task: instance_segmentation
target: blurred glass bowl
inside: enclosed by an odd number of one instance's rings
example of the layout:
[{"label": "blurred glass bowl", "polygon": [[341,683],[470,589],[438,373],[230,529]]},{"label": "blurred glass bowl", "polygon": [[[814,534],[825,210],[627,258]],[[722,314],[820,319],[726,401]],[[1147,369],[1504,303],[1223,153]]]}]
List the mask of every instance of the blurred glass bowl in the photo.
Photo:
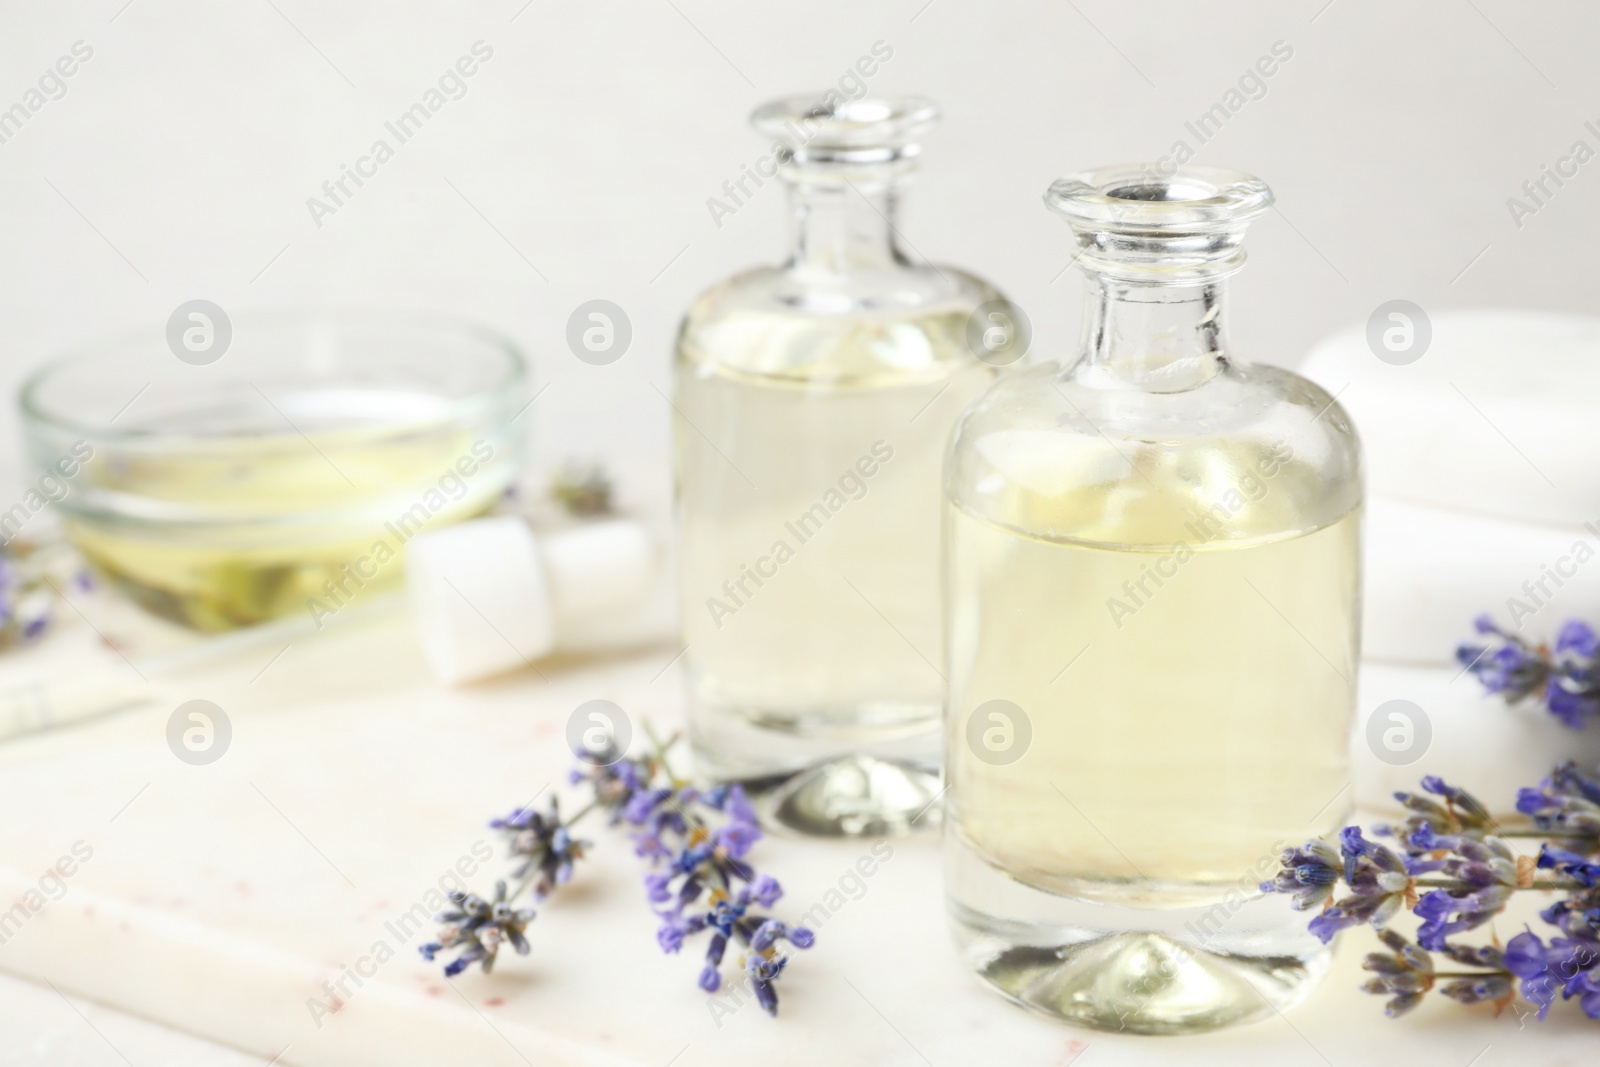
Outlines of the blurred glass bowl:
[{"label": "blurred glass bowl", "polygon": [[[229,325],[214,306],[191,324],[105,343],[52,360],[25,382],[19,400],[40,494],[54,501],[67,535],[103,576],[152,612],[201,630],[224,630],[304,611],[320,622],[399,578],[403,544],[417,531],[480,514],[493,507],[521,471],[523,439],[513,424],[525,406],[526,369],[513,343],[472,323],[404,312],[339,310],[243,314]],[[10,535],[31,511],[0,513],[0,530]]]}]

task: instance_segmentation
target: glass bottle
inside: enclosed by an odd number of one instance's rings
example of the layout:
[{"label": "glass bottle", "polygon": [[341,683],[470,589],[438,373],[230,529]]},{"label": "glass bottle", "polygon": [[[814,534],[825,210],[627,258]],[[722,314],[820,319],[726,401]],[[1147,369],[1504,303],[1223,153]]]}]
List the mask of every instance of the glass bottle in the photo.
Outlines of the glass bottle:
[{"label": "glass bottle", "polygon": [[[712,287],[691,304],[680,328],[675,363],[675,439],[684,653],[690,732],[697,773],[710,780],[743,782],[761,797],[767,817],[806,833],[874,834],[905,831],[935,800],[944,685],[939,624],[938,544],[941,459],[950,428],[961,410],[1022,348],[995,288],[957,269],[910,262],[902,249],[895,209],[918,157],[917,139],[938,117],[935,105],[919,97],[828,102],[793,97],[759,107],[751,121],[775,146],[746,175],[762,185],[776,173],[789,190],[794,251],[783,265],[748,270]],[[1005,330],[969,330],[978,322],[1005,322]]]},{"label": "glass bottle", "polygon": [[960,418],[946,466],[947,896],[957,936],[971,965],[1006,996],[1040,1012],[1111,1030],[1169,1033],[1205,1029],[1268,1014],[1296,1000],[1326,969],[1330,956],[1283,897],[1260,894],[1283,849],[1341,826],[1349,806],[1347,749],[1358,661],[1362,474],[1358,438],[1346,414],[1324,389],[1284,369],[1241,361],[1224,331],[1224,280],[1243,266],[1242,231],[1273,203],[1269,188],[1248,174],[1196,167],[1158,178],[1149,167],[1124,165],[1058,180],[1045,201],[1071,223],[1089,291],[1080,350],[1071,361],[1039,364],[994,384]]}]

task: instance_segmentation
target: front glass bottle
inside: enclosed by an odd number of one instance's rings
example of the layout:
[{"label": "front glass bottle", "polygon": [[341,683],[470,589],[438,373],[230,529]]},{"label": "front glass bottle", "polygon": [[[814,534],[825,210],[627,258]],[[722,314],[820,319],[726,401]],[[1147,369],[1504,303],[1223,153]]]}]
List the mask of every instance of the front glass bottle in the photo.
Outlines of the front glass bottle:
[{"label": "front glass bottle", "polygon": [[905,831],[937,795],[938,735],[945,686],[940,652],[938,554],[941,458],[950,427],[965,404],[1014,356],[1008,338],[972,347],[967,336],[976,311],[1006,307],[996,290],[961,270],[911,263],[900,250],[894,212],[917,157],[916,138],[937,116],[927,100],[903,98],[820,104],[811,99],[779,100],[756,111],[752,122],[776,142],[776,168],[790,196],[794,228],[793,256],[782,266],[746,271],[707,291],[690,306],[680,330],[675,365],[675,442],[688,714],[697,773],[712,780],[744,782],[763,796],[768,817],[802,831],[823,834],[874,834]]},{"label": "front glass bottle", "polygon": [[953,922],[972,966],[1006,995],[1036,1010],[1111,1029],[1157,1033],[1203,1029],[1260,1016],[1296,1000],[1324,970],[1329,956],[1282,897],[1258,893],[1283,849],[1339,826],[1349,806],[1347,749],[1358,658],[1361,474],[1358,440],[1344,412],[1324,390],[1288,371],[1239,360],[1223,327],[1224,279],[1243,265],[1242,230],[1272,203],[1267,186],[1247,175],[1196,167],[1162,179],[1139,167],[1116,167],[1056,182],[1046,201],[1072,224],[1089,287],[1082,350],[1066,364],[1044,363],[994,384],[960,419],[946,465],[947,887]]}]

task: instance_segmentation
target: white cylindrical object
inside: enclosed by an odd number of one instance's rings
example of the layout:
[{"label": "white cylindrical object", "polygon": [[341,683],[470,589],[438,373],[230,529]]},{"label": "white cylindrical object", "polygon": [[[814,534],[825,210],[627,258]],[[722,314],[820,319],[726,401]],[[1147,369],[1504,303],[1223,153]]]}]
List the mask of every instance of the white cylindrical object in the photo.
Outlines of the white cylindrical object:
[{"label": "white cylindrical object", "polygon": [[540,553],[547,566],[558,635],[577,621],[616,611],[636,603],[654,577],[657,565],[650,532],[637,521],[615,520],[568,528],[539,538]]},{"label": "white cylindrical object", "polygon": [[[1351,737],[1355,803],[1363,808],[1396,811],[1395,791],[1420,792],[1420,778],[1434,774],[1477,795],[1493,814],[1512,813],[1518,788],[1534,786],[1556,765],[1571,760],[1591,769],[1600,763],[1600,730],[1571,730],[1534,702],[1509,707],[1499,696],[1486,694],[1476,678],[1457,667],[1411,667],[1363,663],[1359,683],[1358,717]],[[1400,700],[1420,709],[1423,721],[1417,721],[1416,712]]]},{"label": "white cylindrical object", "polygon": [[533,661],[551,651],[555,639],[548,580],[532,533],[521,518],[505,516],[458,524],[415,536],[407,546],[406,569],[414,616],[421,633],[424,653],[435,673],[446,683],[455,684],[499,673]]},{"label": "white cylindrical object", "polygon": [[1373,497],[1368,506],[1363,655],[1381,662],[1443,665],[1452,662],[1456,645],[1473,637],[1472,620],[1486,611],[1504,628],[1535,640],[1553,639],[1562,622],[1573,617],[1600,622],[1600,529],[1514,521]]},{"label": "white cylindrical object", "polygon": [[1415,361],[1398,366],[1380,359],[1369,342],[1366,324],[1345,329],[1323,340],[1299,369],[1336,394],[1361,433],[1373,494],[1460,511],[1573,526],[1600,518],[1600,318],[1549,312],[1481,309],[1439,311],[1431,315],[1429,344]]},{"label": "white cylindrical object", "polygon": [[588,630],[625,615],[646,599],[656,582],[657,557],[649,531],[638,522],[622,519],[579,525],[538,537],[519,516],[501,516],[463,523],[418,535],[407,546],[408,587],[426,658],[437,676],[448,684],[460,684],[519,668],[563,646],[562,632]]}]

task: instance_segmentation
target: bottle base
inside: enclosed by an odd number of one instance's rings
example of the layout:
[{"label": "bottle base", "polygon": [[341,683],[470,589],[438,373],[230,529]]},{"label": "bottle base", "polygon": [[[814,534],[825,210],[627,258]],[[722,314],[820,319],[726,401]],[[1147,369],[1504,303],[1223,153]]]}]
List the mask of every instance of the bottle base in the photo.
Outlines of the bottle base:
[{"label": "bottle base", "polygon": [[834,837],[901,836],[939,825],[941,781],[938,757],[938,705],[896,705],[889,709],[864,707],[788,719],[738,712],[700,700],[691,709],[690,741],[696,776],[704,781],[741,784],[752,798],[764,826],[805,836]]},{"label": "bottle base", "polygon": [[864,754],[853,754],[807,767],[757,799],[758,810],[768,823],[807,836],[842,837],[901,836],[939,824],[940,777],[936,772],[907,763],[887,760]]},{"label": "bottle base", "polygon": [[1283,899],[1235,890],[1207,905],[1160,908],[1115,906],[1068,898],[1023,885],[990,866],[950,833],[945,843],[949,912],[959,946],[978,976],[1008,999],[1037,1013],[1100,1030],[1145,1034],[1195,1033],[1254,1021],[1285,1010],[1310,992],[1328,971],[1333,953],[1306,931],[1304,917],[1292,911]]}]

